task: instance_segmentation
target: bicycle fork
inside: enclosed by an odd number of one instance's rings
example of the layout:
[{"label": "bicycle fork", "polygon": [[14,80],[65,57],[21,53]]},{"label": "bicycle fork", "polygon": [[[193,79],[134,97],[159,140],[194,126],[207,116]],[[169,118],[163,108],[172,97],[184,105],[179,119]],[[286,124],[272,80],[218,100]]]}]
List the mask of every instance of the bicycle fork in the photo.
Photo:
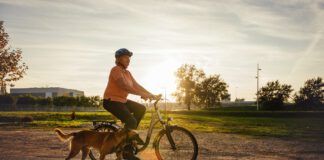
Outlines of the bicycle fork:
[{"label": "bicycle fork", "polygon": [[165,130],[167,138],[168,138],[168,140],[170,143],[172,150],[176,150],[175,142],[174,141],[171,135],[172,130],[170,126],[169,125],[169,121],[165,121],[167,122],[163,121],[161,114],[159,113],[161,112],[157,112],[157,115],[159,120],[162,124]]},{"label": "bicycle fork", "polygon": [[168,125],[166,125],[165,127],[166,133],[166,137],[167,135],[168,140],[170,143],[172,150],[176,150],[175,142],[174,141],[172,136],[171,135],[172,130],[170,126]]}]

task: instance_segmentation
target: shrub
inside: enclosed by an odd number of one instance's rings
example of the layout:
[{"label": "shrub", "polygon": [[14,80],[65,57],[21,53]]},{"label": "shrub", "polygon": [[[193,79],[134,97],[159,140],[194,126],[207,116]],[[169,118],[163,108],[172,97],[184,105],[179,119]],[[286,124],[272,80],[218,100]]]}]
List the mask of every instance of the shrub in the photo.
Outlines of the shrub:
[{"label": "shrub", "polygon": [[99,107],[101,104],[101,100],[99,96],[89,96],[91,97],[79,96],[81,97],[76,97],[77,102],[77,106],[90,107]]},{"label": "shrub", "polygon": [[14,100],[12,96],[8,94],[4,94],[6,95],[0,95],[0,104],[7,104],[8,105],[13,104]]},{"label": "shrub", "polygon": [[24,96],[19,96],[17,101],[17,105],[35,105],[36,103],[36,98],[30,95],[22,95]]},{"label": "shrub", "polygon": [[38,105],[43,106],[47,106],[51,105],[53,101],[52,98],[48,97],[46,98],[37,98],[36,102],[37,104]]},{"label": "shrub", "polygon": [[53,100],[53,104],[56,106],[77,106],[77,99],[73,97],[61,96],[57,96],[59,97],[54,97]]}]

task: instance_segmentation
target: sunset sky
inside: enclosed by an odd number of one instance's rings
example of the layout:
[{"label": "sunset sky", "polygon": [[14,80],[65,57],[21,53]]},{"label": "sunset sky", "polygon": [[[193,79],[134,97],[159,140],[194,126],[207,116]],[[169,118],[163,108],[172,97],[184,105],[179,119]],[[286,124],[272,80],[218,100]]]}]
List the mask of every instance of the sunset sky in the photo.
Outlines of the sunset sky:
[{"label": "sunset sky", "polygon": [[15,87],[62,87],[83,90],[87,96],[94,95],[102,95],[106,86],[110,69],[114,64],[114,50],[124,47],[134,52],[129,69],[137,80],[146,88],[154,93],[162,93],[166,90],[169,96],[175,89],[175,81],[174,72],[182,64],[186,63],[193,64],[202,69],[208,74],[219,74],[229,84],[229,90],[233,101],[237,97],[252,101],[255,97],[256,87],[256,64],[260,63],[261,71],[260,86],[264,85],[267,81],[278,80],[292,85],[295,91],[301,87],[306,79],[318,76],[324,77],[324,1],[294,1],[286,0],[282,1],[246,0],[242,1],[218,0],[148,0],[130,1],[120,0],[116,1],[62,0],[39,0],[0,0],[0,20],[5,21],[5,28],[10,36],[10,45],[14,48],[21,48],[23,52],[23,60],[29,67],[26,76],[17,82]]}]

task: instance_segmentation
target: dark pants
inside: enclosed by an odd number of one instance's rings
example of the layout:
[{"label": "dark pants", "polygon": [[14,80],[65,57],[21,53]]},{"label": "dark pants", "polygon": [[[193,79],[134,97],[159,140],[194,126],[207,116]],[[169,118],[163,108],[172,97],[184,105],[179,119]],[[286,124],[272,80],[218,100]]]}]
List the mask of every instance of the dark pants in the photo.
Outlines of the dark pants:
[{"label": "dark pants", "polygon": [[125,103],[114,101],[109,100],[111,99],[104,99],[103,102],[103,107],[112,114],[119,119],[124,123],[125,123],[125,128],[132,129],[136,129],[138,126],[145,113],[146,109],[145,106],[139,103],[129,100]]}]

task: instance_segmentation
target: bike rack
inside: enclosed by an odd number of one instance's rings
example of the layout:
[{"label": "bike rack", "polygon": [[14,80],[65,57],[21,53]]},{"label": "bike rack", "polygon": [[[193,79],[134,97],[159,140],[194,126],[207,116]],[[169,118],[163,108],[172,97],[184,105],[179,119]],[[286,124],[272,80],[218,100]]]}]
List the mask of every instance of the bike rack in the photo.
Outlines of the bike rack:
[{"label": "bike rack", "polygon": [[100,124],[109,125],[113,125],[117,123],[117,122],[113,120],[111,121],[101,121],[103,120],[99,121],[101,120],[95,120],[97,121],[92,121],[92,123],[94,127]]}]

